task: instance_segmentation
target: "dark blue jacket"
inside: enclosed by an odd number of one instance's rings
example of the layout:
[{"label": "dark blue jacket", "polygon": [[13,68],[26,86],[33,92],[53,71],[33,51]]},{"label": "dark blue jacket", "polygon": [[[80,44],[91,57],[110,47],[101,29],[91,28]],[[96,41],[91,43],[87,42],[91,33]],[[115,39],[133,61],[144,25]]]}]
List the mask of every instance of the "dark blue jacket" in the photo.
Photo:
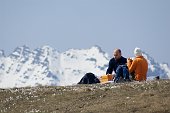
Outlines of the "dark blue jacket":
[{"label": "dark blue jacket", "polygon": [[112,74],[113,70],[116,72],[117,67],[120,65],[126,65],[127,61],[127,59],[121,56],[121,57],[119,60],[115,60],[115,58],[112,58],[109,62],[109,66],[107,70],[106,74]]}]

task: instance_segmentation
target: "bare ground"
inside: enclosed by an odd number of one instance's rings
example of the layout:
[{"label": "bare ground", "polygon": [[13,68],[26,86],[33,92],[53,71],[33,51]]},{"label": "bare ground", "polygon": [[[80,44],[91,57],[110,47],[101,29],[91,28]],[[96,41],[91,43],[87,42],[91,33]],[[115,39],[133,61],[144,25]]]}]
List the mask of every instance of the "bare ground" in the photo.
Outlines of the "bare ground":
[{"label": "bare ground", "polygon": [[63,87],[61,86],[44,87],[40,86],[38,87],[34,87],[6,89],[0,89],[0,112],[5,113],[32,113],[36,112],[53,113],[107,113],[170,113],[170,80],[162,80],[158,81],[139,82],[121,83],[116,84],[110,83],[111,84],[80,85]]}]

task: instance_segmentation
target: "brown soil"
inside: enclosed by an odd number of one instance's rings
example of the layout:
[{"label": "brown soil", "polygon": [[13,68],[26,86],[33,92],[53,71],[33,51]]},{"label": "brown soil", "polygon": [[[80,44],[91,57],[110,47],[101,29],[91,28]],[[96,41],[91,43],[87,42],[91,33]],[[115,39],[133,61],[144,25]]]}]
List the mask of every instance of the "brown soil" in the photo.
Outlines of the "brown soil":
[{"label": "brown soil", "polygon": [[161,81],[138,82],[124,83],[112,84],[114,83],[106,84],[84,85],[80,85],[63,87],[59,86],[47,87],[37,87],[29,88],[31,87],[24,88],[0,89],[0,112],[5,113],[29,113],[40,112],[49,113],[47,112],[54,113],[111,113],[170,113],[170,80],[159,80]]}]

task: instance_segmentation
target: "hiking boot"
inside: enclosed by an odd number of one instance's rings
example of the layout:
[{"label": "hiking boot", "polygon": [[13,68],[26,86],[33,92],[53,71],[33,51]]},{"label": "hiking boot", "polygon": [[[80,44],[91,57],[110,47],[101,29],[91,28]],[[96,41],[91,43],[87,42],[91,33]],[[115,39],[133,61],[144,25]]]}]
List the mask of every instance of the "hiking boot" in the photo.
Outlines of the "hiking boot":
[{"label": "hiking boot", "polygon": [[129,79],[124,79],[124,82],[131,82],[131,80]]}]

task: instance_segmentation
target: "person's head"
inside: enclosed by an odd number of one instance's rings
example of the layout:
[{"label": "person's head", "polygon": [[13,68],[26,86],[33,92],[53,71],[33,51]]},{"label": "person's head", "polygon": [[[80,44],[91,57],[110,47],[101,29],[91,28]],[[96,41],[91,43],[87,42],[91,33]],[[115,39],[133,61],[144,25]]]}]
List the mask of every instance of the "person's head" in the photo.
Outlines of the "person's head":
[{"label": "person's head", "polygon": [[134,54],[136,57],[141,56],[142,56],[142,50],[141,49],[136,47],[134,50]]},{"label": "person's head", "polygon": [[113,53],[113,55],[116,60],[120,59],[122,54],[121,55],[121,50],[119,49],[115,49]]}]

